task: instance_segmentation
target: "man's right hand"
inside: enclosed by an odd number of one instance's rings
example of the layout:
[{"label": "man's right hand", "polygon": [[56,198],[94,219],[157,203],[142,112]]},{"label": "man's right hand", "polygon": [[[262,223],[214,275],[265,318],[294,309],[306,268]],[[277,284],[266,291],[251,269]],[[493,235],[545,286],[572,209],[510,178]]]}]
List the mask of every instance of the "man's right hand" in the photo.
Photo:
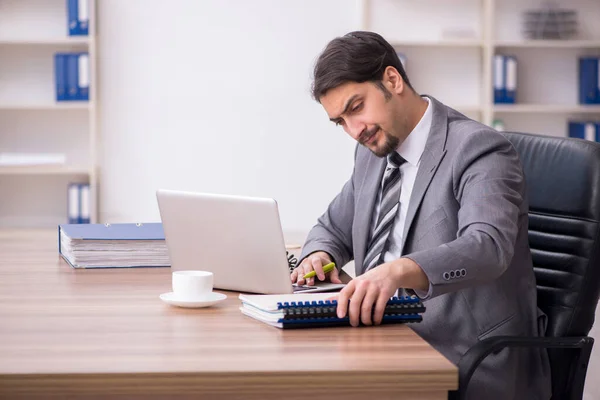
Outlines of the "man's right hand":
[{"label": "man's right hand", "polygon": [[314,270],[316,273],[316,278],[323,282],[327,277],[331,283],[342,283],[339,277],[339,273],[336,266],[329,274],[324,274],[323,270],[323,266],[333,261],[331,259],[327,252],[319,251],[309,255],[309,256],[305,258],[299,266],[295,268],[291,274],[291,279],[292,283],[296,283],[299,285],[307,285],[312,286],[314,283],[315,277],[304,280],[304,275]]}]

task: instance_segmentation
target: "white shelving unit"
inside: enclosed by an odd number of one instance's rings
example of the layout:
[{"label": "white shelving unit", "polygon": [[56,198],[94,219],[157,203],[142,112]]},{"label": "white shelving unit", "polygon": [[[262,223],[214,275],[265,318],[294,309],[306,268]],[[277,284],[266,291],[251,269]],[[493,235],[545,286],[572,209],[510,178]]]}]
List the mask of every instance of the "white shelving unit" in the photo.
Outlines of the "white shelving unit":
[{"label": "white shelving unit", "polygon": [[[600,3],[596,0],[579,0],[563,1],[560,7],[578,10],[579,37],[572,40],[528,40],[521,35],[521,19],[525,10],[540,8],[542,0],[423,0],[416,2],[409,0],[360,0],[362,29],[380,33],[400,52],[407,56],[407,75],[418,92],[431,95],[471,117],[489,125],[496,119],[502,120],[506,130],[519,131],[560,136],[567,136],[567,121],[573,119],[600,120],[600,106],[578,105],[578,56],[600,54]],[[518,58],[518,70],[517,105],[493,104],[493,54],[512,54]]]},{"label": "white shelving unit", "polygon": [[[97,128],[96,124],[97,102],[95,19],[96,1],[89,0],[90,14],[89,36],[68,36],[66,0],[0,0],[0,109],[0,153],[56,153],[65,154],[65,164],[47,165],[0,166],[0,191],[2,198],[0,209],[0,228],[17,227],[30,228],[54,227],[58,224],[67,222],[67,187],[70,182],[89,183],[91,191],[90,209],[92,222],[97,221],[97,194],[98,184],[97,161]],[[55,102],[54,53],[68,51],[85,51],[89,52],[90,72],[90,100],[86,102]]]}]

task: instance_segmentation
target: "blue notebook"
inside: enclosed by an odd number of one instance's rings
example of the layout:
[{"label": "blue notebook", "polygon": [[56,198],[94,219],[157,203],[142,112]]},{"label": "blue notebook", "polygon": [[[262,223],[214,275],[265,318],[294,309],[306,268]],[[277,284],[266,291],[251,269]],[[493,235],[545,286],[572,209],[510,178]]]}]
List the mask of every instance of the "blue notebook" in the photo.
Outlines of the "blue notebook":
[{"label": "blue notebook", "polygon": [[170,262],[166,245],[162,223],[121,223],[119,224],[64,224],[58,226],[58,245],[59,253],[73,268],[108,268],[131,267],[170,267]]},{"label": "blue notebook", "polygon": [[[337,318],[337,300],[329,300],[335,294],[329,293],[315,293],[313,294],[269,295],[247,295],[241,294],[239,297],[242,302],[240,309],[243,314],[258,320],[269,325],[284,329],[291,329],[317,327],[350,326],[349,317]],[[382,324],[421,322],[425,307],[416,296],[391,297],[385,308]]]}]

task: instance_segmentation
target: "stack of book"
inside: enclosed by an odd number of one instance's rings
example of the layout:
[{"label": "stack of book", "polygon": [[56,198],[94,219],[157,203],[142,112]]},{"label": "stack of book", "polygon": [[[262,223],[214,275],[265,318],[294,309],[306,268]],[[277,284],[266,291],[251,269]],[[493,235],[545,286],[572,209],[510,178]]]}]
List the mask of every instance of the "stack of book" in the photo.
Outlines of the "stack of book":
[{"label": "stack of book", "polygon": [[[242,294],[238,297],[242,300],[241,312],[245,315],[272,326],[285,329],[317,327],[350,326],[349,317],[337,318],[337,301],[331,299],[336,293],[304,293],[302,294],[280,295],[248,295]],[[422,314],[426,308],[416,296],[391,297],[385,309],[382,324],[388,324],[422,322]]]},{"label": "stack of book", "polygon": [[109,268],[132,267],[170,267],[170,261],[161,223],[148,223],[144,224],[64,224],[59,226],[59,253],[73,268]]}]

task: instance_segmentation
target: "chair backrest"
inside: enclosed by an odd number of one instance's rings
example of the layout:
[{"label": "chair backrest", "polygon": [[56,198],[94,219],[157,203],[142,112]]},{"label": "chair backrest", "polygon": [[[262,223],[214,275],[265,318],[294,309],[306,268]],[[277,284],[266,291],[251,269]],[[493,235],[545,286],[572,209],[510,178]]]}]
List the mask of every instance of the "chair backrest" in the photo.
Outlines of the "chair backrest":
[{"label": "chair backrest", "polygon": [[[547,336],[561,337],[574,336],[587,336],[593,324],[600,291],[600,144],[580,139],[563,138],[508,132],[504,134],[518,152],[522,163],[528,189],[529,205],[529,239],[537,285],[538,305],[548,316]],[[549,354],[551,367],[553,399],[567,399],[583,391],[583,381],[575,378],[579,368],[578,353],[563,349],[550,349]]]},{"label": "chair backrest", "polygon": [[600,144],[580,139],[564,138],[519,133],[505,132],[506,136],[518,152],[522,163],[527,184],[529,201],[529,239],[535,272],[538,296],[538,305],[548,316],[547,336],[586,336],[593,325],[600,289]]}]

